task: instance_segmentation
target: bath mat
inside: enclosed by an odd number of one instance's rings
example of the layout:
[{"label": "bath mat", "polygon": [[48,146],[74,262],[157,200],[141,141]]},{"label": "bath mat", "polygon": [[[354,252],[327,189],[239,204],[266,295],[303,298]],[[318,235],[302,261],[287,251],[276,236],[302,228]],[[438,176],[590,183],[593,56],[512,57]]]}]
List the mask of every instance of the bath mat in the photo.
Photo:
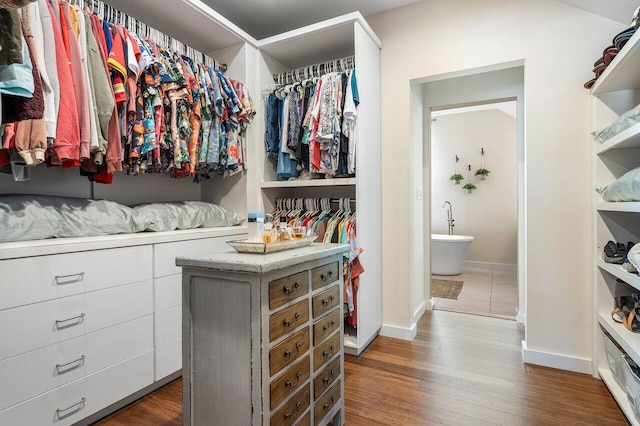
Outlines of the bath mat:
[{"label": "bath mat", "polygon": [[432,278],[431,281],[431,295],[432,297],[452,299],[457,300],[458,297],[463,287],[464,281],[451,280],[447,280]]}]

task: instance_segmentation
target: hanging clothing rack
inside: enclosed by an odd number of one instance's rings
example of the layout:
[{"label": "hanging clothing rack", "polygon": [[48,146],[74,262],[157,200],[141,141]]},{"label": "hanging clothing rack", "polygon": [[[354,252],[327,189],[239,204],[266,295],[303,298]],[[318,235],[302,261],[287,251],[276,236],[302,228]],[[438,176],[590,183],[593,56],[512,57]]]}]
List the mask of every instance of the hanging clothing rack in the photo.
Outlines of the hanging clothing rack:
[{"label": "hanging clothing rack", "polygon": [[325,74],[332,72],[343,72],[351,69],[355,69],[355,56],[350,56],[344,58],[320,63],[277,74],[273,74],[274,82],[280,85],[294,84],[312,78],[318,78]]},{"label": "hanging clothing rack", "polygon": [[127,15],[99,0],[67,0],[72,4],[79,6],[81,8],[86,8],[94,14],[109,23],[122,26],[130,32],[134,33],[140,37],[148,39],[161,46],[185,55],[196,61],[199,60],[209,67],[219,70],[224,73],[227,69],[227,64],[222,63],[187,45],[153,28],[134,18]]}]

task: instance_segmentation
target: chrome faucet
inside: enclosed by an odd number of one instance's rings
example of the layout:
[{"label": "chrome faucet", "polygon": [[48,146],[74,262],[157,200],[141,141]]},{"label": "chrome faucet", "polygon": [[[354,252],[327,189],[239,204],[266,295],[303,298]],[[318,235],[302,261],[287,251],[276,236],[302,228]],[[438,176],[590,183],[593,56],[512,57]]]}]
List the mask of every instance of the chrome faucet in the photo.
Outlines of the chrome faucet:
[{"label": "chrome faucet", "polygon": [[448,205],[447,214],[448,229],[448,233],[449,235],[453,235],[454,220],[452,214],[452,206],[450,202],[449,201],[445,201],[442,206],[444,209],[446,205]]}]

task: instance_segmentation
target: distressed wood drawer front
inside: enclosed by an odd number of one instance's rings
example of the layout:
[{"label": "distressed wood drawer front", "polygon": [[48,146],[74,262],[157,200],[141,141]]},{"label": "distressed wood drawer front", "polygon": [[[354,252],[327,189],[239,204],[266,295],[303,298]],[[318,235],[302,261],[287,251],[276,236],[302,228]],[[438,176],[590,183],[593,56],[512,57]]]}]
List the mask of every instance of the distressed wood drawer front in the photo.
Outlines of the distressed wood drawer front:
[{"label": "distressed wood drawer front", "polygon": [[270,423],[273,426],[289,426],[294,424],[302,415],[306,411],[310,404],[310,385],[308,382],[305,386],[277,411],[272,415]]},{"label": "distressed wood drawer front", "polygon": [[269,323],[269,334],[271,342],[279,338],[292,331],[301,325],[305,324],[309,319],[309,307],[308,300],[305,299],[270,316]]},{"label": "distressed wood drawer front", "polygon": [[299,273],[272,281],[269,285],[269,308],[273,309],[283,305],[295,299],[308,293],[308,271],[304,271]]},{"label": "distressed wood drawer front", "polygon": [[340,357],[338,357],[330,363],[314,380],[314,391],[315,399],[318,400],[323,393],[339,378],[341,373],[340,362]]},{"label": "distressed wood drawer front", "polygon": [[325,339],[329,335],[340,326],[340,309],[336,308],[333,312],[330,313],[324,317],[314,323],[313,328],[313,342],[314,346]]},{"label": "distressed wood drawer front", "polygon": [[334,262],[329,264],[314,268],[312,271],[312,286],[313,290],[318,289],[332,283],[338,279],[339,279],[338,266],[338,262]]},{"label": "distressed wood drawer front", "polygon": [[275,380],[270,384],[270,403],[271,409],[273,409],[290,396],[294,392],[299,389],[304,382],[310,377],[310,369],[309,356],[307,356],[289,369],[286,373]]},{"label": "distressed wood drawer front", "polygon": [[316,371],[320,368],[327,363],[327,361],[340,351],[340,333],[337,333],[324,342],[314,350],[314,371]]},{"label": "distressed wood drawer front", "polygon": [[310,412],[307,412],[307,413],[300,421],[296,426],[310,426],[310,420],[311,416]]},{"label": "distressed wood drawer front", "polygon": [[335,286],[331,288],[318,294],[313,297],[313,315],[315,319],[332,308],[338,305],[340,298],[340,293],[339,295],[340,288],[339,286]]},{"label": "distressed wood drawer front", "polygon": [[315,405],[314,416],[314,424],[317,424],[324,419],[334,406],[340,402],[341,398],[341,385],[340,380],[329,390],[325,396],[320,399]]},{"label": "distressed wood drawer front", "polygon": [[273,375],[304,355],[309,349],[309,328],[306,327],[272,348],[269,353],[270,370],[270,374]]}]

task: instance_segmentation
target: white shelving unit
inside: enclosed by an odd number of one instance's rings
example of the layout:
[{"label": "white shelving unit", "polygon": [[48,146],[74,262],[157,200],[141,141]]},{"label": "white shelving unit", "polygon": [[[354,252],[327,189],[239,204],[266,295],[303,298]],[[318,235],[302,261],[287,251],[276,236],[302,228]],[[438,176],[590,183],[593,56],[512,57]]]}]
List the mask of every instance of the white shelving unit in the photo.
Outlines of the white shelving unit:
[{"label": "white shelving unit", "polygon": [[[614,298],[611,290],[618,284],[617,280],[621,280],[640,291],[640,276],[626,272],[620,265],[606,263],[602,259],[602,253],[608,241],[623,242],[640,242],[640,202],[604,202],[599,194],[595,193],[593,202],[594,208],[594,294],[595,308],[594,347],[595,371],[600,376],[627,417],[631,424],[640,426],[640,422],[627,398],[626,390],[621,388],[615,380],[607,362],[600,326],[605,329],[636,363],[640,363],[640,334],[633,333],[612,319],[611,312],[614,307]],[[640,33],[636,33],[592,87],[592,129],[597,130],[606,127],[622,114],[640,103],[640,38]],[[593,187],[601,187],[611,183],[626,172],[640,165],[640,123],[617,135],[604,143],[593,142]]]},{"label": "white shelving unit", "polygon": [[[264,211],[273,211],[275,199],[285,197],[348,197],[356,199],[358,241],[365,251],[360,255],[365,272],[359,279],[357,331],[345,336],[345,352],[358,356],[377,335],[382,324],[381,253],[380,138],[380,56],[381,42],[360,14],[355,12],[258,41],[258,77],[260,90],[265,90],[269,84],[273,84],[273,74],[348,56],[354,55],[361,102],[358,108],[358,139],[356,173],[356,178],[289,181],[278,181],[274,167],[264,154],[264,142],[255,145],[259,147],[258,173],[260,177],[259,185]],[[264,116],[256,118],[256,134],[264,135]],[[259,114],[264,114],[264,103],[262,103]]]}]

